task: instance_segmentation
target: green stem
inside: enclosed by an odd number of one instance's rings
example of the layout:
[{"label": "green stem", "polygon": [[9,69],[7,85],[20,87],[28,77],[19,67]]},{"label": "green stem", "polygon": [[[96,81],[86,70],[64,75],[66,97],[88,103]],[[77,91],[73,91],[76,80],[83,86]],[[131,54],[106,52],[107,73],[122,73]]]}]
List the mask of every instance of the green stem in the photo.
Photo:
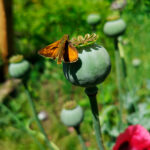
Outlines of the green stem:
[{"label": "green stem", "polygon": [[97,25],[92,25],[92,32],[95,33],[96,33],[96,29],[97,31],[96,26]]},{"label": "green stem", "polygon": [[3,110],[7,111],[10,115],[11,117],[12,115],[12,117],[20,127],[32,137],[35,142],[39,147],[41,150],[45,150],[45,149],[41,143],[28,131],[24,125],[16,116],[8,107],[1,103],[0,102],[0,106],[4,109]]},{"label": "green stem", "polygon": [[120,62],[120,56],[118,46],[118,41],[116,37],[114,41],[115,49],[115,61],[116,69],[117,83],[118,90],[119,96],[119,105],[120,103],[119,110],[119,120],[120,118],[119,123],[119,130],[121,131],[123,127],[122,117],[123,103],[122,98],[121,94],[122,96],[121,81],[121,77]]},{"label": "green stem", "polygon": [[120,55],[118,56],[120,56],[122,71],[124,79],[126,79],[127,75],[127,68],[125,58],[123,46],[121,42],[120,40],[119,42],[119,40],[116,36],[115,41],[115,49],[118,50]]},{"label": "green stem", "polygon": [[126,65],[125,60],[124,58],[121,58],[122,70],[124,79],[126,79],[127,75],[127,69]]},{"label": "green stem", "polygon": [[100,120],[99,119],[98,106],[96,97],[98,89],[97,87],[89,87],[91,88],[87,88],[86,87],[85,92],[89,98],[91,107],[92,115],[93,119],[93,123],[96,137],[97,142],[99,149],[100,150],[105,150],[103,143],[101,132]]},{"label": "green stem", "polygon": [[50,150],[54,150],[54,149],[51,143],[48,138],[47,134],[46,134],[44,129],[37,115],[36,109],[33,101],[30,94],[26,83],[24,81],[23,83],[25,90],[25,92],[28,98],[28,101],[32,110],[32,112],[34,116],[36,122],[41,132],[44,136],[45,137],[45,141],[47,144]]},{"label": "green stem", "polygon": [[80,126],[77,126],[73,128],[75,129],[79,140],[82,147],[82,150],[87,150],[87,147],[86,146],[83,138],[80,131]]}]

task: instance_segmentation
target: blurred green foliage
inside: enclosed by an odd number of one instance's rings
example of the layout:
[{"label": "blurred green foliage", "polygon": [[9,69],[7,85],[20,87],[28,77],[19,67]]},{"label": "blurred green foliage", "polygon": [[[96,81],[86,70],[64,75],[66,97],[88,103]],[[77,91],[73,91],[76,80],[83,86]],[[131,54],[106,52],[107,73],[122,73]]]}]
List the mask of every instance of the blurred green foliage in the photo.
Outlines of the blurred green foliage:
[{"label": "blurred green foliage", "polygon": [[[90,147],[89,150],[96,150],[96,142],[92,127],[92,123],[91,112],[89,108],[89,103],[83,88],[72,86],[65,78],[62,71],[62,65],[58,65],[52,60],[39,58],[37,54],[37,50],[59,39],[65,34],[69,34],[71,39],[73,36],[82,35],[92,32],[92,29],[86,22],[87,15],[91,13],[97,13],[101,15],[102,20],[101,24],[97,26],[97,31],[95,32],[99,35],[98,43],[106,48],[110,54],[112,65],[112,70],[110,75],[102,85],[99,85],[98,101],[100,113],[100,117],[105,146],[110,150],[114,143],[119,133],[118,125],[119,123],[118,111],[119,113],[118,95],[116,81],[113,39],[106,37],[103,32],[103,26],[106,20],[106,18],[111,12],[110,7],[112,0],[107,1],[101,0],[79,0],[73,1],[57,0],[59,1],[51,0],[26,0],[22,1],[18,0],[14,0],[13,6],[14,14],[14,30],[15,34],[14,38],[15,46],[15,53],[22,54],[33,63],[29,80],[29,89],[36,104],[37,110],[38,112],[44,110],[48,112],[49,119],[43,123],[45,129],[50,138],[57,145],[63,150],[77,150],[81,149],[74,131],[70,133],[64,125],[60,123],[59,114],[65,101],[74,99],[85,109],[85,118],[83,123],[81,126],[81,130],[86,141],[90,143]],[[149,0],[138,0],[132,1],[128,0],[128,3],[122,13],[122,18],[127,22],[127,30],[124,36],[122,37],[128,76],[127,80],[128,86],[127,93],[125,90],[126,81],[123,80],[124,91],[122,98],[124,101],[123,120],[124,124],[124,128],[131,124],[136,124],[138,123],[150,130],[149,120],[150,116],[149,107],[150,109],[150,76],[149,78],[150,70],[149,64],[150,54],[150,45],[149,41],[150,37],[150,22],[149,18],[150,10],[150,5]],[[22,130],[19,130],[19,127],[15,120],[11,118],[8,112],[0,109],[0,149],[9,150],[11,145],[11,150],[38,150],[38,147],[31,137]],[[24,124],[32,118],[30,107],[28,106],[27,99],[22,86],[20,85],[15,92],[8,96],[4,102]],[[141,60],[141,65],[135,68],[132,64],[133,58],[137,58]]]},{"label": "blurred green foliage", "polygon": [[27,57],[35,57],[36,51],[48,44],[59,39],[65,34],[69,34],[71,36],[69,37],[75,36],[79,34],[83,35],[86,33],[92,32],[91,31],[89,26],[86,22],[86,18],[89,13],[96,12],[102,16],[103,20],[103,22],[108,13],[109,4],[108,2],[83,0],[84,1],[77,0],[76,2],[72,1],[70,1],[58,0],[57,2],[53,0],[51,1],[47,0],[41,1],[43,0],[24,0],[23,2],[18,0],[15,0],[13,5],[14,11],[14,17],[15,39],[15,45],[16,53],[21,53],[25,55]]}]

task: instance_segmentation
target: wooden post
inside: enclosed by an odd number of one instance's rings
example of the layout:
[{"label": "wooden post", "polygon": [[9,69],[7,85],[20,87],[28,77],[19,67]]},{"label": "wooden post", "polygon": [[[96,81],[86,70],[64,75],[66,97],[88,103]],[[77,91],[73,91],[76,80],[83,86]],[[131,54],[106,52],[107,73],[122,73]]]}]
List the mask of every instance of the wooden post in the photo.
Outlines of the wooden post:
[{"label": "wooden post", "polygon": [[8,56],[10,56],[12,52],[12,44],[13,40],[12,42],[13,37],[12,39],[13,34],[12,29],[12,0],[0,0],[0,56],[4,63],[3,68],[1,74],[1,76],[0,81],[4,80],[4,78],[7,72],[8,64]]}]

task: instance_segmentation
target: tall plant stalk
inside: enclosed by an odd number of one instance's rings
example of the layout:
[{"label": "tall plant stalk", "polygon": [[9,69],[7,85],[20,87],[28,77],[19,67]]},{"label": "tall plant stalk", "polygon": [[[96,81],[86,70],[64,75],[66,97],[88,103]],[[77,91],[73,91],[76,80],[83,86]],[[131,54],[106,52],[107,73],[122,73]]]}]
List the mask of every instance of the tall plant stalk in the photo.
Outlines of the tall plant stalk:
[{"label": "tall plant stalk", "polygon": [[116,43],[119,50],[121,62],[122,70],[123,76],[125,80],[127,76],[127,68],[124,54],[124,51],[121,41],[117,40],[116,42],[118,43]]},{"label": "tall plant stalk", "polygon": [[54,149],[51,143],[48,138],[47,134],[46,134],[44,129],[37,115],[36,109],[33,101],[31,97],[30,93],[28,89],[28,87],[26,83],[27,82],[23,82],[24,87],[26,95],[27,95],[28,101],[32,110],[32,112],[34,116],[36,122],[41,132],[44,136],[45,138],[45,142],[46,142],[48,147],[49,147],[50,150],[54,150]]},{"label": "tall plant stalk", "polygon": [[101,131],[101,129],[99,117],[98,106],[96,97],[98,90],[98,89],[95,85],[95,87],[86,88],[85,91],[85,92],[89,98],[90,102],[90,103],[92,114],[94,129],[95,133],[98,146],[99,150],[105,150],[103,143]]},{"label": "tall plant stalk", "polygon": [[115,63],[116,69],[117,83],[119,97],[118,95],[119,102],[119,106],[120,104],[119,109],[119,130],[121,131],[123,127],[122,115],[123,105],[122,93],[121,80],[121,70],[120,65],[121,61],[119,52],[118,43],[118,39],[116,38],[114,39],[115,53]]},{"label": "tall plant stalk", "polygon": [[73,128],[75,129],[80,143],[82,147],[82,150],[87,150],[87,147],[86,146],[83,138],[80,131],[80,126],[77,126]]}]

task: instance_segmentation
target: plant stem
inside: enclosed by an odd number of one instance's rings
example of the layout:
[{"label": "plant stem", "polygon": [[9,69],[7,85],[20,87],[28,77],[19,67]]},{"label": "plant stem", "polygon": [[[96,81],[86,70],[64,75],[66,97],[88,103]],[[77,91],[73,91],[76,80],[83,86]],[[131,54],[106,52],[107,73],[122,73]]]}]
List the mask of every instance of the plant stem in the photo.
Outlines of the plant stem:
[{"label": "plant stem", "polygon": [[73,128],[75,129],[79,140],[82,147],[82,150],[87,150],[87,147],[86,146],[83,138],[80,131],[80,126],[77,126]]},{"label": "plant stem", "polygon": [[45,142],[46,142],[48,147],[49,147],[50,150],[54,150],[54,149],[51,143],[48,138],[48,136],[47,136],[43,127],[37,115],[36,109],[33,101],[30,94],[26,83],[24,81],[23,83],[25,90],[25,92],[28,98],[28,101],[32,110],[32,112],[34,116],[36,122],[41,132],[44,136],[45,138]]},{"label": "plant stem", "polygon": [[105,150],[103,143],[101,132],[100,122],[99,118],[98,107],[96,96],[98,91],[98,89],[95,85],[95,87],[86,88],[85,91],[85,92],[89,98],[91,107],[92,115],[93,119],[93,123],[96,137],[97,142],[99,149],[100,150]]},{"label": "plant stem", "polygon": [[44,146],[30,133],[26,128],[24,125],[16,116],[8,107],[1,103],[0,102],[0,106],[12,116],[12,117],[22,129],[30,135],[39,147],[41,150],[45,150]]},{"label": "plant stem", "polygon": [[118,46],[118,42],[117,38],[114,39],[115,51],[115,61],[116,69],[117,83],[119,98],[119,105],[120,103],[119,110],[119,120],[120,118],[119,125],[119,130],[121,131],[123,127],[122,117],[123,103],[122,98],[121,94],[122,96],[121,81],[121,77],[120,62],[120,56]]},{"label": "plant stem", "polygon": [[121,42],[122,41],[117,40],[119,39],[117,38],[114,40],[116,41],[115,44],[116,49],[120,50],[119,51],[120,56],[119,54],[120,58],[122,67],[122,71],[124,79],[126,79],[127,75],[127,68],[125,58],[123,46]]},{"label": "plant stem", "polygon": [[124,58],[121,58],[122,70],[124,79],[126,79],[127,75],[127,70],[125,60]]},{"label": "plant stem", "polygon": [[96,33],[96,25],[92,25],[92,32],[95,33]]}]

